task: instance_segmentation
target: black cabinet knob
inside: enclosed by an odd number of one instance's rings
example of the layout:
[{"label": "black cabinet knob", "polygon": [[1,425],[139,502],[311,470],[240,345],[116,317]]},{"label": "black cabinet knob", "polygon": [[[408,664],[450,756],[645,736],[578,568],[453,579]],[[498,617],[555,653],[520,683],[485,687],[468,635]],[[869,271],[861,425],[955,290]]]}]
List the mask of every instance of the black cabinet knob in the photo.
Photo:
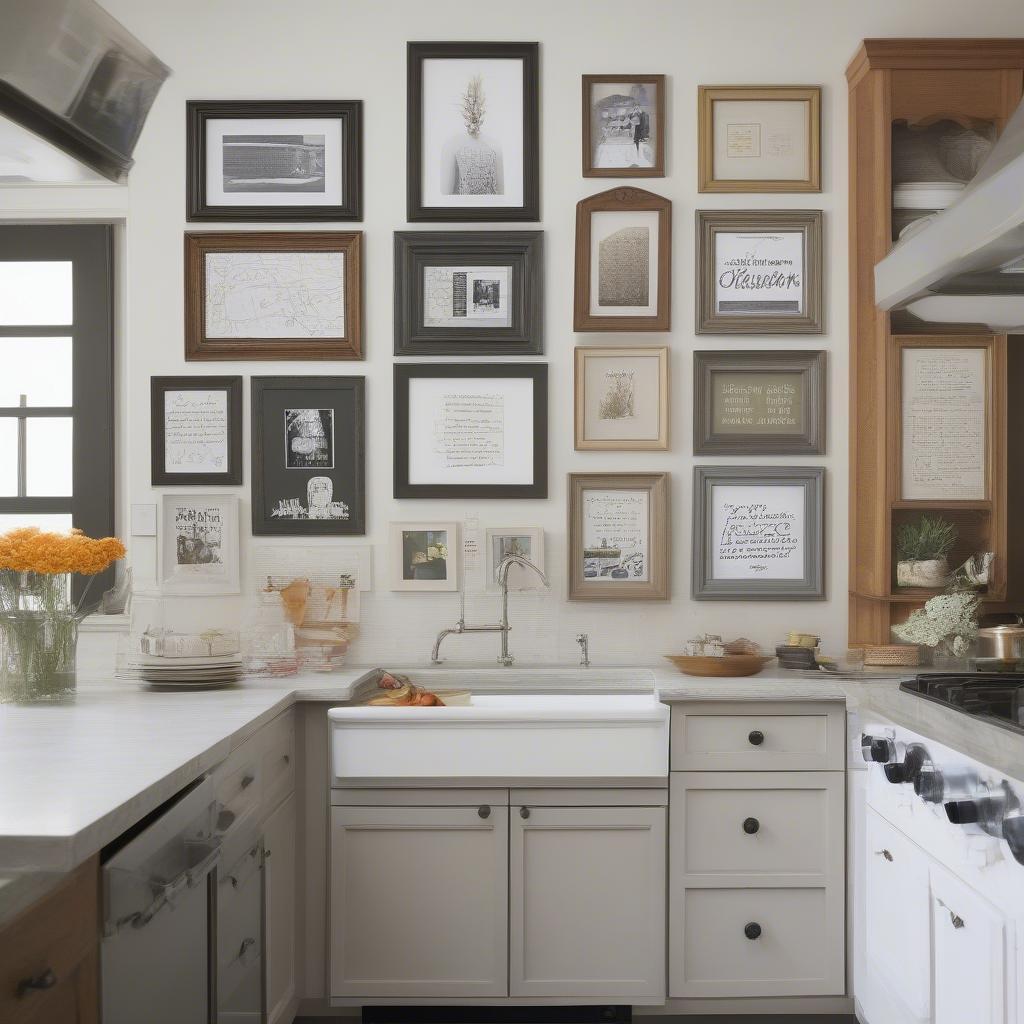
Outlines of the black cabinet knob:
[{"label": "black cabinet knob", "polygon": [[748,740],[750,744],[757,746],[761,745],[764,741],[764,733],[759,730],[752,730],[748,735]]},{"label": "black cabinet knob", "polygon": [[747,834],[750,835],[756,834],[760,828],[760,821],[755,817],[747,817],[742,824],[743,831]]},{"label": "black cabinet knob", "polygon": [[34,991],[46,990],[54,987],[57,983],[57,977],[52,968],[47,968],[38,975],[20,980],[16,989],[16,996],[20,998]]},{"label": "black cabinet knob", "polygon": [[478,816],[482,819],[486,819],[490,816],[491,812],[491,807],[488,805],[483,805],[478,808]]},{"label": "black cabinet knob", "polygon": [[524,806],[520,808],[519,812],[522,819],[527,819],[531,816],[531,812],[529,808]]},{"label": "black cabinet knob", "polygon": [[744,926],[744,935],[750,940],[756,940],[762,935],[762,927],[757,922],[750,922]]}]

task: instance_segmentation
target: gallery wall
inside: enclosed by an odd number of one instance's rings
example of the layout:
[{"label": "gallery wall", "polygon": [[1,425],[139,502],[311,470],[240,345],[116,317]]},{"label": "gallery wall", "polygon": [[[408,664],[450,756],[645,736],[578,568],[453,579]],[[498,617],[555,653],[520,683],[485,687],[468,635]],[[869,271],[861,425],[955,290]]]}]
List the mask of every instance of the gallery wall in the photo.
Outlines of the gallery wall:
[{"label": "gallery wall", "polygon": [[[389,521],[477,519],[480,526],[543,527],[551,590],[512,596],[512,648],[521,662],[576,661],[575,634],[589,632],[594,663],[654,662],[700,631],[745,636],[771,646],[791,628],[819,634],[832,653],[845,649],[848,532],[847,97],[844,68],[862,38],[881,36],[1024,36],[1024,9],[1017,0],[775,0],[736,0],[726,6],[709,0],[522,0],[506,5],[468,6],[460,0],[295,0],[285,5],[257,0],[105,0],[105,6],[173,69],[145,127],[128,186],[9,188],[0,193],[0,216],[16,219],[110,219],[121,223],[118,310],[118,522],[139,580],[154,576],[155,540],[128,536],[130,504],[158,502],[160,491],[149,486],[149,380],[152,375],[217,373],[246,375],[245,424],[250,374],[362,374],[367,378],[367,536],[373,552],[375,587],[362,601],[362,626],[351,659],[362,664],[425,662],[435,633],[458,618],[459,595],[391,593],[387,588],[387,536]],[[540,42],[541,221],[545,233],[544,356],[549,369],[549,497],[544,500],[396,500],[392,497],[393,231],[410,228],[405,219],[406,41],[483,39]],[[338,228],[365,231],[365,361],[352,363],[186,363],[183,356],[182,243],[185,221],[185,102],[191,99],[361,99],[364,104],[364,219]],[[667,77],[666,177],[635,182],[673,201],[672,330],[664,335],[573,334],[574,206],[613,182],[580,174],[580,77],[592,73],[664,73]],[[722,462],[825,466],[825,600],[820,602],[694,602],[689,598],[693,466]],[[694,330],[694,210],[817,209],[824,213],[824,334],[800,337],[698,337]],[[827,448],[825,456],[698,459],[692,455],[693,350],[716,349],[827,349]],[[697,190],[697,86],[747,83],[822,86],[822,192],[803,195],[701,195]],[[646,603],[569,602],[566,598],[566,473],[590,471],[671,473],[671,601]],[[581,344],[670,345],[671,445],[668,452],[575,452],[573,445],[573,348]],[[231,624],[239,618],[242,598],[178,599],[171,613],[174,626]],[[281,540],[249,537],[249,437],[243,456],[245,485],[232,489],[241,497],[242,589],[250,591],[253,547]],[[449,638],[449,659],[490,661],[498,646],[495,635]],[[498,597],[469,594],[466,616],[474,621],[495,621]],[[289,539],[290,546],[361,542]]]}]

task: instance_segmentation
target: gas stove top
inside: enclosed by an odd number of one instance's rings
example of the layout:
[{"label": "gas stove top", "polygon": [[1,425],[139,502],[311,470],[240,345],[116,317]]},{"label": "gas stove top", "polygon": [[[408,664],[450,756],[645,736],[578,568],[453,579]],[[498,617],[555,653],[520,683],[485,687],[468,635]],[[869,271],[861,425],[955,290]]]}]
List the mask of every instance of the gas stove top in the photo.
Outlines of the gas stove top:
[{"label": "gas stove top", "polygon": [[919,675],[900,684],[902,690],[999,726],[1024,734],[1024,674],[959,673],[951,674]]}]

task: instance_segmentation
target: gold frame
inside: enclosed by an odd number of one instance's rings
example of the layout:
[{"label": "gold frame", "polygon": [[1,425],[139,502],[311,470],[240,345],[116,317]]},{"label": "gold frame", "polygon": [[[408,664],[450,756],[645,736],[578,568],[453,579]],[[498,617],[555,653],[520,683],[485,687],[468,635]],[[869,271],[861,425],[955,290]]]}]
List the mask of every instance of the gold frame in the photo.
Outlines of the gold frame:
[{"label": "gold frame", "polygon": [[[821,88],[817,86],[698,86],[698,190],[703,193],[797,193],[821,191]],[[807,177],[803,179],[717,179],[714,173],[714,102],[726,100],[808,102],[808,162]]]}]

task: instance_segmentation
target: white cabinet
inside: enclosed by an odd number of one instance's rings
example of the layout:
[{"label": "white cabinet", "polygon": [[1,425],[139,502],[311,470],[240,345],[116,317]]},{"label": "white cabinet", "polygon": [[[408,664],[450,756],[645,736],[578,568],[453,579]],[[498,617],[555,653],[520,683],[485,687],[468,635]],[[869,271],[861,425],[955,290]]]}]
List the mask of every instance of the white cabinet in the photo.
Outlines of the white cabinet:
[{"label": "white cabinet", "polygon": [[661,807],[572,807],[511,806],[510,875],[510,995],[537,999],[598,999],[627,1004],[662,1004],[665,996],[665,809]]},{"label": "white cabinet", "polygon": [[281,1020],[290,1022],[296,1000],[296,911],[297,893],[296,870],[296,798],[292,793],[277,808],[264,823],[263,840],[264,847],[265,921],[264,926],[266,1003],[268,1024],[278,1024]]}]

